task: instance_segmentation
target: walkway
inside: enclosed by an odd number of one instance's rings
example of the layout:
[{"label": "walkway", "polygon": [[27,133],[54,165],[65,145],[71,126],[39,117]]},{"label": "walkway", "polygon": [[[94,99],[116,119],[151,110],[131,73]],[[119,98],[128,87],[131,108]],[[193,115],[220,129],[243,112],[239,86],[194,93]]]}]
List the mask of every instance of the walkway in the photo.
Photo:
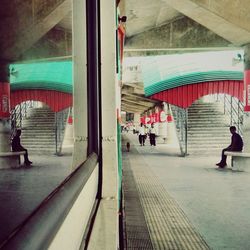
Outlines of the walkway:
[{"label": "walkway", "polygon": [[23,166],[15,169],[0,169],[0,240],[0,244],[10,234],[12,230],[22,222],[41,202],[45,198],[68,176],[71,171],[71,156],[45,156],[39,155],[41,156],[30,155],[30,158],[33,162],[32,166],[27,168]]},{"label": "walkway", "polygon": [[[249,194],[250,182],[250,167],[248,172],[232,172],[231,169],[221,170],[216,170],[214,163],[218,162],[218,157],[198,157],[189,156],[185,158],[177,157],[177,151],[164,145],[159,145],[155,147],[150,147],[148,140],[145,147],[139,146],[135,135],[129,134],[124,135],[123,156],[124,177],[125,181],[129,175],[134,181],[134,187],[133,192],[138,194],[140,200],[137,203],[143,213],[141,216],[144,220],[142,228],[143,233],[140,241],[134,239],[140,237],[138,233],[139,221],[137,221],[137,228],[133,224],[133,211],[138,211],[131,202],[131,193],[128,189],[124,188],[125,223],[127,231],[127,249],[138,249],[138,244],[145,242],[148,247],[143,249],[234,249],[250,249],[250,240],[249,236],[250,226],[250,198]],[[125,144],[129,139],[131,143],[131,151],[126,153]]]}]

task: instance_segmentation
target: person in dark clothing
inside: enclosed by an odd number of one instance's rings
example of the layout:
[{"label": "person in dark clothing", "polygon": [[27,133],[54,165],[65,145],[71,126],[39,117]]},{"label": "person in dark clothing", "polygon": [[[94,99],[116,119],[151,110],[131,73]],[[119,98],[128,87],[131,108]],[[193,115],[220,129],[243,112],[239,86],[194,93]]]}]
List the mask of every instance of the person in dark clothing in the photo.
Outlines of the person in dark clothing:
[{"label": "person in dark clothing", "polygon": [[221,160],[220,162],[216,164],[219,168],[223,168],[227,165],[226,161],[227,157],[224,153],[226,151],[242,151],[243,147],[243,141],[241,136],[237,133],[236,132],[236,128],[235,126],[231,126],[230,129],[230,131],[232,135],[231,140],[231,144],[226,148],[222,150]]},{"label": "person in dark clothing", "polygon": [[16,134],[12,140],[12,151],[14,152],[25,151],[24,158],[24,163],[27,165],[29,165],[33,163],[29,160],[28,156],[28,152],[27,149],[26,149],[21,145],[20,140],[21,133],[21,129],[17,129],[16,132]]}]

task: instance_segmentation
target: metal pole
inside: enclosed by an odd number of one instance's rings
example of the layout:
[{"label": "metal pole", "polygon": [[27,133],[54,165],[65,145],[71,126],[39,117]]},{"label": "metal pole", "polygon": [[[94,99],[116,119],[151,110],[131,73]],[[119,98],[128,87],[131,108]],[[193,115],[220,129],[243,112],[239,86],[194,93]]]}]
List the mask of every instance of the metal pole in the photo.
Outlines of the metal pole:
[{"label": "metal pole", "polygon": [[232,96],[231,96],[230,100],[231,104],[230,102],[231,108],[230,112],[231,120],[230,125],[232,125],[233,119],[232,115],[233,117],[233,112],[232,108],[233,110],[232,101]]},{"label": "metal pole", "polygon": [[226,94],[224,94],[224,116],[226,112]]},{"label": "metal pole", "polygon": [[57,150],[58,146],[57,141],[58,140],[57,135],[57,113],[55,113],[55,142],[56,150],[55,154],[57,154]]},{"label": "metal pole", "polygon": [[188,151],[188,109],[185,109],[185,156],[187,155]]}]

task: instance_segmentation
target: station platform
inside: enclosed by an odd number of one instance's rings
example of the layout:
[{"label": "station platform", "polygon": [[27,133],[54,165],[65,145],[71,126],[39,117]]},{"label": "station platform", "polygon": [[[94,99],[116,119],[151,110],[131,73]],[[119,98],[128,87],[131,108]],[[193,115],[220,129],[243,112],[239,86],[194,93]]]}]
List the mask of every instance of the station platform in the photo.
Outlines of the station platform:
[{"label": "station platform", "polygon": [[[124,217],[125,239],[124,244],[127,249],[214,249],[218,250],[225,249],[250,249],[250,240],[249,236],[250,228],[250,198],[249,194],[250,184],[250,169],[244,172],[233,172],[230,167],[222,170],[217,169],[215,165],[219,160],[220,156],[196,156],[179,157],[179,149],[165,144],[159,144],[155,146],[150,146],[148,138],[144,146],[140,146],[137,135],[130,133],[123,133],[123,165]],[[131,147],[127,153],[126,144],[129,140]]]},{"label": "station platform", "polygon": [[[180,157],[178,148],[173,146],[159,143],[155,147],[149,145],[148,138],[145,145],[140,147],[137,135],[130,133],[122,134],[123,140],[122,148],[123,152],[123,182],[124,234],[124,249],[213,249],[217,250],[226,249],[250,249],[250,240],[249,236],[250,228],[250,198],[249,194],[250,186],[250,167],[244,172],[234,172],[229,168],[222,170],[218,170],[215,165],[220,156],[194,156]],[[15,227],[27,217],[54,188],[60,184],[71,171],[71,155],[65,155],[60,157],[54,156],[39,156],[31,155],[30,158],[33,162],[33,166],[28,168],[23,167],[16,169],[0,169],[0,242],[4,240]],[[131,145],[130,152],[126,151],[126,144],[129,140]]]},{"label": "station platform", "polygon": [[[71,171],[71,155],[64,155],[59,157],[55,155],[33,155],[31,154],[29,158],[34,163],[28,167],[22,166],[18,168],[0,169],[0,236],[0,245],[13,230],[29,216],[32,212],[65,178],[65,177],[69,175]],[[21,157],[22,163],[23,161],[23,157]]]}]

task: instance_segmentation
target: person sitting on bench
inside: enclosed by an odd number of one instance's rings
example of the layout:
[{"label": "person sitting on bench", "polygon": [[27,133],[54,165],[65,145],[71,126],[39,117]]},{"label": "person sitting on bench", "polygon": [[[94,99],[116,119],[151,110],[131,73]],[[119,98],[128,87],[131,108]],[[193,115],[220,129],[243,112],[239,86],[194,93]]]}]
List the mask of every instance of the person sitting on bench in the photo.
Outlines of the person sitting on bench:
[{"label": "person sitting on bench", "polygon": [[24,161],[25,165],[29,165],[33,163],[29,160],[28,155],[28,150],[23,147],[20,142],[21,130],[22,129],[18,129],[17,128],[16,133],[13,139],[12,140],[12,151],[15,152],[25,151],[24,157]]},{"label": "person sitting on bench", "polygon": [[241,152],[243,148],[243,141],[241,136],[237,133],[236,132],[236,128],[235,126],[231,126],[230,129],[230,131],[232,135],[231,139],[231,143],[228,147],[223,149],[222,152],[221,156],[221,160],[220,162],[216,164],[219,168],[223,168],[227,165],[226,161],[227,157],[228,156],[223,153],[226,151],[236,151]]}]

